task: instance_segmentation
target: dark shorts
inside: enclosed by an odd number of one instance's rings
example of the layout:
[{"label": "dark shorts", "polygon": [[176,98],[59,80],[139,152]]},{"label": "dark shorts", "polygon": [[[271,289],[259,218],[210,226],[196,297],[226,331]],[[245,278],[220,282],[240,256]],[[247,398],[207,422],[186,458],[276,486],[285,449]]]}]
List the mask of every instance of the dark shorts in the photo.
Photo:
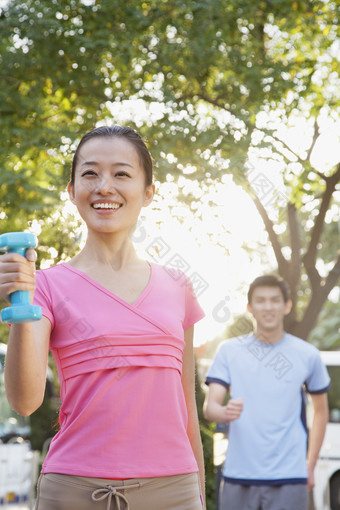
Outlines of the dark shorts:
[{"label": "dark shorts", "polygon": [[171,476],[155,478],[149,478],[122,480],[114,480],[82,477],[52,473],[41,475],[39,479],[36,510],[164,510],[202,510],[198,473]]},{"label": "dark shorts", "polygon": [[266,486],[254,486],[229,483],[224,481],[222,483],[220,495],[220,509],[225,510],[308,510],[309,504],[309,497],[307,485],[303,484],[290,484]]}]

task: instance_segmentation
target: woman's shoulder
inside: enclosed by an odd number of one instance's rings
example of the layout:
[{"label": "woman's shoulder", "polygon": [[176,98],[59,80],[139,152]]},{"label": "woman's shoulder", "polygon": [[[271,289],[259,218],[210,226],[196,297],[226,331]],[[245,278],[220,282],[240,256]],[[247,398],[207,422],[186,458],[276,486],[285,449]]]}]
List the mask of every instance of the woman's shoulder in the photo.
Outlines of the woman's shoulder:
[{"label": "woman's shoulder", "polygon": [[37,269],[37,274],[42,275],[48,276],[56,274],[61,272],[64,271],[66,264],[67,263],[61,262],[57,264],[49,267],[45,267],[43,268]]},{"label": "woman's shoulder", "polygon": [[183,271],[175,267],[168,265],[163,265],[153,262],[149,262],[150,266],[151,264],[152,271],[157,277],[158,281],[162,281],[164,283],[169,283],[173,282],[178,283],[182,286],[188,284],[189,280]]},{"label": "woman's shoulder", "polygon": [[55,285],[60,283],[65,280],[64,276],[65,272],[65,263],[62,262],[47,268],[43,268],[37,269],[36,274],[36,282],[38,287],[42,286],[46,286]]}]

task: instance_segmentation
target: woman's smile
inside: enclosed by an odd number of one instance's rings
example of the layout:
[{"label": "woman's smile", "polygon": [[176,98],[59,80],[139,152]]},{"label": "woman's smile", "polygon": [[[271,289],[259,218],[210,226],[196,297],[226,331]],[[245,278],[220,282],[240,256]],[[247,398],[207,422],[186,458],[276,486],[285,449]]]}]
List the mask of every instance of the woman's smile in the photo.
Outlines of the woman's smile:
[{"label": "woman's smile", "polygon": [[99,201],[96,201],[91,204],[93,209],[95,209],[97,213],[104,215],[107,214],[113,214],[117,212],[123,205],[122,203],[107,201],[101,200],[97,200]]}]

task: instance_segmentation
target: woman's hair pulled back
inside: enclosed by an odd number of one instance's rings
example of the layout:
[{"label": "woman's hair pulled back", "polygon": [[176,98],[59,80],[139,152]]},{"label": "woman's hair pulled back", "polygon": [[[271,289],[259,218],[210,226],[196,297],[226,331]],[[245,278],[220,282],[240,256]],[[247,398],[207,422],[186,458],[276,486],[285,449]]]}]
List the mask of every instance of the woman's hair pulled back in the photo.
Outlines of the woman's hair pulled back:
[{"label": "woman's hair pulled back", "polygon": [[153,182],[153,161],[150,153],[146,145],[139,134],[134,129],[117,125],[112,126],[102,126],[94,129],[85,134],[80,141],[74,154],[71,170],[71,183],[74,187],[75,177],[75,171],[78,161],[80,148],[90,139],[98,137],[115,138],[124,138],[132,144],[138,152],[145,175],[145,180],[146,186],[150,186]]}]

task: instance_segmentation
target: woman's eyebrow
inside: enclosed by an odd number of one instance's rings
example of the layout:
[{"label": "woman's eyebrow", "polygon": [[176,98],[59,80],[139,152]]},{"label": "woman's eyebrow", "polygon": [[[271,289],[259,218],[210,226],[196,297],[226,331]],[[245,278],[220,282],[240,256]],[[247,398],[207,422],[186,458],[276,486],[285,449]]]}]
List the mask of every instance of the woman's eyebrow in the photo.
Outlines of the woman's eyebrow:
[{"label": "woman's eyebrow", "polygon": [[[113,167],[120,166],[127,166],[131,168],[134,166],[126,162],[117,162],[112,164]],[[85,161],[79,166],[89,166],[87,165],[98,166],[99,164],[99,163],[95,161]]]},{"label": "woman's eyebrow", "polygon": [[131,168],[134,168],[133,165],[130,164],[126,162],[117,162],[112,165],[112,166],[116,167],[117,166],[127,166]]},{"label": "woman's eyebrow", "polygon": [[98,162],[94,161],[87,161],[83,162],[80,166],[95,165],[95,166],[98,165]]}]

